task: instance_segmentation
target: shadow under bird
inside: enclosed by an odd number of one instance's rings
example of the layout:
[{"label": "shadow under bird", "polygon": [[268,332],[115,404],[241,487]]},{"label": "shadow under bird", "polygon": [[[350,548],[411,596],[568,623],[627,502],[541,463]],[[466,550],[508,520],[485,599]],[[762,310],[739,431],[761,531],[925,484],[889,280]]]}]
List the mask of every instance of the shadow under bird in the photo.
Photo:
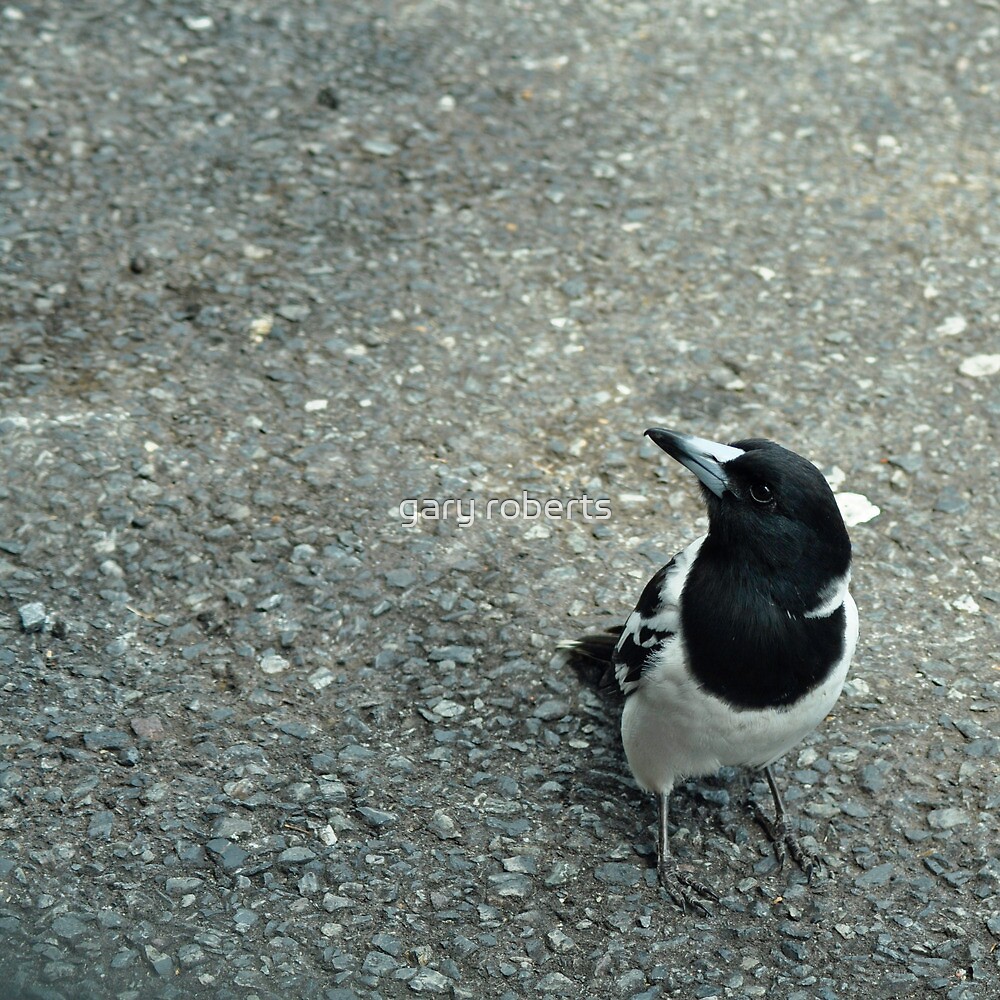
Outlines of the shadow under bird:
[{"label": "shadow under bird", "polygon": [[826,479],[810,461],[766,439],[752,439],[723,444],[657,427],[645,432],[663,450],[697,476],[707,507],[709,531],[682,550],[651,578],[623,626],[561,644],[557,656],[586,675],[612,677],[625,698],[620,729],[629,766],[640,788],[657,794],[659,805],[657,865],[660,883],[679,904],[705,907],[704,898],[718,899],[716,893],[679,864],[671,853],[668,829],[669,796],[677,780],[713,774],[726,765],[762,769],[774,799],[775,821],[756,813],[781,860],[786,850],[809,876],[814,868],[786,824],[786,809],[769,766],[809,734],[831,711],[842,689],[858,636],[858,611],[850,594],[851,544],[841,513]]}]

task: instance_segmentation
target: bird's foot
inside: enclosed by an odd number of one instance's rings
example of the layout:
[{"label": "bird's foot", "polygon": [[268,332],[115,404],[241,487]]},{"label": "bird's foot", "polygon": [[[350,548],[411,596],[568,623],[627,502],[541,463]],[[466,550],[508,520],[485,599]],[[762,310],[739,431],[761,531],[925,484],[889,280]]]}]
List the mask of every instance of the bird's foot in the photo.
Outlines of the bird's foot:
[{"label": "bird's foot", "polygon": [[706,915],[711,915],[712,911],[705,901],[707,899],[718,902],[720,898],[712,888],[700,880],[691,872],[681,867],[673,856],[659,859],[658,868],[658,879],[660,884],[682,911],[686,912],[688,908],[699,909]]},{"label": "bird's foot", "polygon": [[755,818],[773,845],[776,858],[780,868],[784,865],[786,856],[790,856],[795,863],[805,874],[808,882],[812,882],[814,876],[822,870],[822,862],[802,847],[795,832],[788,827],[783,816],[773,820],[767,816],[758,802],[751,797],[750,805]]}]

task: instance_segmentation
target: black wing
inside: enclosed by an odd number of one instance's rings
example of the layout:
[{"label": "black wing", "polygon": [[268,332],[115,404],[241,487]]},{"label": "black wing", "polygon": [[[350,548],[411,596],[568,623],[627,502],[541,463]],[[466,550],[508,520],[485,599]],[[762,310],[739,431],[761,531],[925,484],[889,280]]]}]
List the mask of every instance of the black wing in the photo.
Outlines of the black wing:
[{"label": "black wing", "polygon": [[673,621],[677,616],[677,609],[670,601],[670,578],[677,570],[677,561],[676,557],[658,571],[647,583],[634,610],[621,630],[621,635],[613,655],[614,672],[619,685],[626,696],[637,687],[650,656],[658,649],[663,642],[676,634],[676,625]]}]

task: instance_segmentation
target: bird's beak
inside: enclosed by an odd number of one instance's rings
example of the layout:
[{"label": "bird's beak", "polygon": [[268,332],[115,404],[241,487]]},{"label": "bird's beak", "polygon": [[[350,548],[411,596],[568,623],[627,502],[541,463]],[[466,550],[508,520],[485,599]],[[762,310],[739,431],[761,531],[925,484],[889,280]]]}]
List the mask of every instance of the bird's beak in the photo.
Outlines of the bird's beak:
[{"label": "bird's beak", "polygon": [[739,448],[662,428],[649,428],[644,434],[669,455],[694,473],[701,482],[720,499],[730,480],[724,469],[724,464],[746,453]]}]

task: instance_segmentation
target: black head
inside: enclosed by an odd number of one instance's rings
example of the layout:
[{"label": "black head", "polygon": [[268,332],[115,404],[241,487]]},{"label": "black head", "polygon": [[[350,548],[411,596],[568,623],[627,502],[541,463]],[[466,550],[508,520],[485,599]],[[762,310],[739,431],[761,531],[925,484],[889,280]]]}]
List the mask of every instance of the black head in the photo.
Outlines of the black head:
[{"label": "black head", "polygon": [[843,577],[850,569],[851,542],[831,489],[820,471],[808,460],[766,439],[746,439],[727,445],[655,427],[645,432],[655,443],[695,474],[701,483],[709,515],[709,539],[720,556],[767,581],[765,585],[776,604],[796,614],[814,607],[832,580]]}]

